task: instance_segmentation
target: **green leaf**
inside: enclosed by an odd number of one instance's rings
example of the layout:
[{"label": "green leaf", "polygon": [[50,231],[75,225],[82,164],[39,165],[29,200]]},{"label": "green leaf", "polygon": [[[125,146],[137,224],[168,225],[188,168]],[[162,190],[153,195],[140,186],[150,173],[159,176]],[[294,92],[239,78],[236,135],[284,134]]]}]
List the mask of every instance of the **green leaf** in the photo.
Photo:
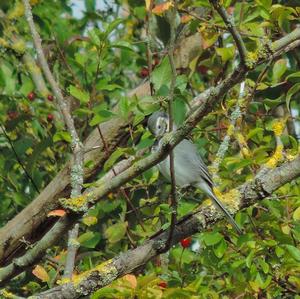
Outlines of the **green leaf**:
[{"label": "green leaf", "polygon": [[158,101],[155,101],[153,97],[149,96],[146,96],[139,100],[137,107],[143,114],[148,115],[158,110],[159,110],[160,107]]},{"label": "green leaf", "polygon": [[123,22],[125,21],[122,19],[115,19],[114,21],[110,22],[105,31],[106,36],[108,36],[113,30],[117,28],[117,26]]},{"label": "green leaf", "polygon": [[105,236],[108,240],[109,242],[113,244],[121,240],[124,236],[126,232],[127,224],[127,222],[119,222],[117,223],[112,225],[107,228],[105,232]]},{"label": "green leaf", "polygon": [[129,99],[125,97],[121,97],[120,101],[119,99],[118,107],[120,112],[123,118],[124,117],[128,117],[130,110],[130,106]]},{"label": "green leaf", "polygon": [[277,60],[273,67],[273,71],[272,82],[275,83],[279,82],[281,78],[287,69],[287,61],[284,59],[280,59],[278,60]]},{"label": "green leaf", "polygon": [[295,221],[299,221],[300,219],[300,207],[298,207],[293,213],[293,218]]},{"label": "green leaf", "polygon": [[2,78],[5,84],[4,93],[6,93],[8,95],[12,95],[16,90],[16,82],[17,84],[16,78],[13,73],[13,67],[7,63],[5,63],[2,61],[1,60],[0,74],[1,80]]},{"label": "green leaf", "polygon": [[272,0],[255,0],[256,3],[262,6],[266,9],[269,9],[272,5]]},{"label": "green leaf", "polygon": [[90,97],[89,98],[89,93],[85,91],[83,91],[79,89],[73,85],[70,85],[69,87],[69,91],[71,95],[77,99],[82,103],[86,103],[88,102]]},{"label": "green leaf", "polygon": [[109,287],[105,287],[99,290],[92,294],[90,298],[93,299],[113,298],[114,298],[118,291],[116,288],[112,288],[110,285]]},{"label": "green leaf", "polygon": [[128,42],[124,41],[118,41],[111,43],[109,46],[112,48],[118,48],[131,51],[133,52],[135,51],[133,45]]},{"label": "green leaf", "polygon": [[97,244],[98,244],[101,239],[101,237],[100,233],[96,232],[92,232],[90,231],[85,233],[80,236],[79,235],[78,241],[80,242],[81,246],[88,248],[95,248]]},{"label": "green leaf", "polygon": [[290,109],[290,102],[292,98],[292,96],[298,92],[299,92],[300,88],[300,83],[298,83],[294,85],[288,90],[286,98],[286,104],[289,111]]},{"label": "green leaf", "polygon": [[263,136],[264,129],[262,128],[256,127],[258,128],[255,128],[249,131],[249,133],[248,133],[246,138],[248,139],[252,139],[254,136],[259,135],[260,138],[264,137]]},{"label": "green leaf", "polygon": [[284,248],[283,250],[281,247],[277,246],[276,245],[275,250],[276,256],[280,258],[281,257],[285,254]]},{"label": "green leaf", "polygon": [[22,74],[21,76],[22,80],[22,85],[19,91],[19,92],[25,96],[27,96],[29,92],[31,92],[35,88],[33,83],[31,79],[27,77]]},{"label": "green leaf", "polygon": [[216,244],[220,242],[223,238],[223,237],[220,233],[216,232],[212,232],[210,233],[204,233],[203,235],[203,239],[205,243],[207,246],[211,246]]},{"label": "green leaf", "polygon": [[30,138],[23,137],[25,138],[20,138],[20,139],[14,142],[14,148],[18,156],[22,156],[28,148],[32,147],[33,143],[33,140]]},{"label": "green leaf", "polygon": [[259,258],[258,261],[258,263],[261,267],[264,273],[267,274],[269,272],[269,268],[270,268],[268,263],[267,263],[261,258]]},{"label": "green leaf", "polygon": [[76,53],[75,56],[75,61],[80,65],[83,67],[85,67],[86,63],[88,59],[88,55],[84,55],[81,53]]},{"label": "green leaf", "polygon": [[104,170],[106,171],[110,169],[120,157],[124,155],[125,151],[123,148],[117,148],[111,155],[107,161],[105,162],[104,166]]},{"label": "green leaf", "polygon": [[218,258],[222,258],[225,253],[227,249],[227,244],[225,240],[223,238],[220,243],[219,241],[219,245],[218,243],[217,246],[213,248],[213,250],[215,254]]},{"label": "green leaf", "polygon": [[91,13],[95,11],[96,9],[96,0],[85,0],[84,3],[85,1],[85,5],[86,11]]},{"label": "green leaf", "polygon": [[69,144],[72,140],[71,135],[70,136],[69,132],[63,131],[59,131],[55,133],[53,137],[53,142],[57,142],[62,140],[68,142]]},{"label": "green leaf", "polygon": [[176,77],[176,82],[175,87],[179,89],[182,94],[186,89],[187,84],[188,80],[187,76],[185,75],[180,75]]},{"label": "green leaf", "polygon": [[170,85],[171,78],[172,76],[172,72],[168,57],[165,57],[160,64],[160,65],[155,68],[151,75],[151,81],[154,85],[155,90],[159,90],[164,84],[168,86]]},{"label": "green leaf", "polygon": [[255,254],[255,250],[252,249],[250,253],[248,255],[245,260],[246,264],[247,267],[250,268],[252,264],[253,258]]},{"label": "green leaf", "polygon": [[94,28],[95,29],[93,29],[88,32],[89,38],[90,36],[91,41],[95,46],[99,47],[101,43],[99,36],[99,30]]},{"label": "green leaf", "polygon": [[110,112],[112,111],[104,110],[99,110],[101,111],[97,111],[94,116],[89,123],[92,126],[98,125],[99,124],[110,119],[113,115],[114,117],[114,113]]},{"label": "green leaf", "polygon": [[295,81],[291,79],[295,79],[300,78],[300,71],[296,72],[295,72],[287,76],[286,79],[287,80],[294,82]]},{"label": "green leaf", "polygon": [[231,47],[223,48],[216,48],[217,55],[218,54],[221,58],[223,63],[227,62],[229,60],[233,59],[234,55],[235,49],[232,45]]},{"label": "green leaf", "polygon": [[106,82],[101,81],[99,82],[98,82],[96,86],[97,88],[97,90],[103,90],[112,91],[116,89],[120,89],[123,88],[119,85],[114,83],[110,84]]},{"label": "green leaf", "polygon": [[185,103],[182,99],[178,98],[177,97],[173,103],[174,119],[174,120],[177,125],[181,125],[184,121],[185,119],[186,109],[186,105]]},{"label": "green leaf", "polygon": [[300,250],[296,247],[292,245],[287,245],[289,244],[285,245],[284,246],[292,257],[297,261],[300,262]]}]

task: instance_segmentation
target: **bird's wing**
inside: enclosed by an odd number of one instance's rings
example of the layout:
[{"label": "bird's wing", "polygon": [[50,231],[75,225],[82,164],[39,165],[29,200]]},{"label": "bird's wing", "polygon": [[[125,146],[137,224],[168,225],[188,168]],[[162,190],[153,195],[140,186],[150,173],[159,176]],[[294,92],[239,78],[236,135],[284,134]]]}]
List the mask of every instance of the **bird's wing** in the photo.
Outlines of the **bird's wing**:
[{"label": "bird's wing", "polygon": [[207,167],[203,161],[197,150],[196,146],[190,141],[186,139],[185,139],[181,142],[180,142],[178,146],[183,150],[185,151],[184,156],[189,158],[195,167],[197,167],[200,173],[202,178],[212,187],[214,184],[210,175]]}]

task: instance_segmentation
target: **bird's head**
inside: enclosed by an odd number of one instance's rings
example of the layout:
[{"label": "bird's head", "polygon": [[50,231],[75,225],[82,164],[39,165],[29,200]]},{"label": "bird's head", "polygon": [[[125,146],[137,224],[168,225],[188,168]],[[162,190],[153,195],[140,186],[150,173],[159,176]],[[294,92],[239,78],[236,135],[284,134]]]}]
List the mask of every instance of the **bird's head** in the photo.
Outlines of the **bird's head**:
[{"label": "bird's head", "polygon": [[158,111],[156,112],[155,112],[149,117],[147,125],[150,131],[154,136],[159,137],[163,136],[167,131],[168,133],[169,125],[169,119],[168,115],[164,112],[162,111]]}]

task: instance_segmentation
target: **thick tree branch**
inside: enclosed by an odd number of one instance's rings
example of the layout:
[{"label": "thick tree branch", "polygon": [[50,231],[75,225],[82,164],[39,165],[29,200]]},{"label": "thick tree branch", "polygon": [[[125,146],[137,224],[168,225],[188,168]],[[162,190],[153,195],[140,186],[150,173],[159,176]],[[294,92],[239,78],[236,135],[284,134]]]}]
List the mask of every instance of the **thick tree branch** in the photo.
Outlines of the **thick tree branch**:
[{"label": "thick tree branch", "polygon": [[[158,233],[153,239],[147,241],[142,245],[134,249],[121,254],[113,259],[105,262],[97,266],[93,269],[77,276],[74,283],[67,283],[49,290],[38,295],[34,298],[54,298],[58,299],[79,298],[80,296],[87,295],[109,284],[116,279],[128,273],[130,273],[156,256],[160,254],[169,235],[169,230]],[[270,170],[264,169],[251,181],[244,184],[230,193],[235,198],[231,199],[241,204],[232,207],[232,211],[235,213],[241,208],[247,207],[269,196],[278,188],[288,182],[300,176],[300,156],[292,161],[287,162],[279,167]],[[204,231],[225,217],[212,205],[203,208],[198,212],[178,222],[175,228],[173,237],[172,244],[176,244],[182,239],[196,233]]]},{"label": "thick tree branch", "polygon": [[[103,197],[110,193],[148,169],[155,165],[166,157],[171,149],[172,149],[191,131],[203,116],[209,112],[217,101],[237,83],[241,81],[245,78],[247,71],[243,66],[239,66],[234,70],[232,74],[217,86],[211,88],[207,91],[196,97],[194,101],[195,105],[192,113],[181,127],[175,132],[169,133],[163,137],[160,150],[137,162],[117,176],[111,179],[109,183],[104,183],[100,180],[93,189],[86,194],[82,205],[82,211],[86,211],[87,207],[94,204]],[[66,217],[69,220],[60,220],[66,222],[65,226],[54,226],[51,231],[52,237],[54,239],[63,234],[67,228],[68,223],[72,223],[72,216],[76,221],[81,214],[73,214],[70,209],[70,215]],[[14,266],[13,271],[9,272],[6,271],[7,266],[0,271],[0,280],[3,284],[7,278],[15,275],[14,271],[21,268]],[[37,244],[34,248],[36,256],[40,256],[45,245],[44,242],[49,237],[47,233]],[[264,53],[263,56],[257,59],[256,66],[269,58]],[[295,36],[295,31],[297,31],[300,39],[300,29],[296,29],[291,36]],[[244,205],[237,199],[236,203],[237,207]],[[23,258],[24,258],[31,252],[24,254]],[[30,254],[30,259],[33,260],[35,259]],[[286,46],[289,46],[288,39]],[[2,276],[2,272],[7,274],[3,275]],[[25,265],[30,267],[30,264]],[[39,250],[36,248],[42,248]]]}]

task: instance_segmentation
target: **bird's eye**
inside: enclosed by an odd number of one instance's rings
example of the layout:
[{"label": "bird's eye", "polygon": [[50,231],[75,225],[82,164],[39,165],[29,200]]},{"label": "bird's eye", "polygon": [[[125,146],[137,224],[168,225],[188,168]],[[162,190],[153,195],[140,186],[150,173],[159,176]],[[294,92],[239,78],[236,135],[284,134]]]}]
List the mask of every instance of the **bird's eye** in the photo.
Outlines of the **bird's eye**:
[{"label": "bird's eye", "polygon": [[161,127],[162,126],[158,125],[158,129],[161,129]]}]

